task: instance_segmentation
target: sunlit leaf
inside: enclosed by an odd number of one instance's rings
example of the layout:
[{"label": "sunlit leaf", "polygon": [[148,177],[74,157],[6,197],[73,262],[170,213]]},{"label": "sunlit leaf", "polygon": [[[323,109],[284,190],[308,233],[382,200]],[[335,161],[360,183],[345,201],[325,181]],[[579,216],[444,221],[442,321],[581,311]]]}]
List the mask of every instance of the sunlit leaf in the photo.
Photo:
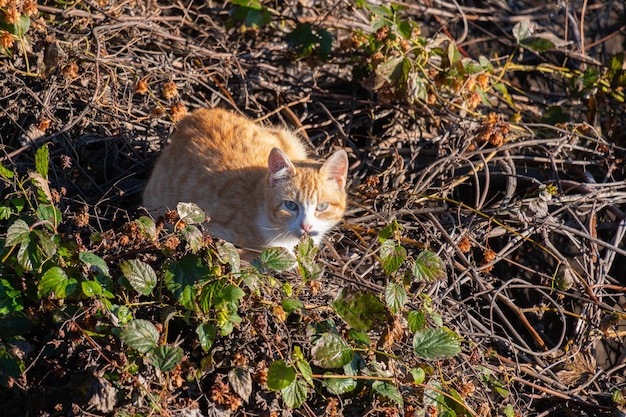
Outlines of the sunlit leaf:
[{"label": "sunlit leaf", "polygon": [[287,270],[291,268],[296,264],[296,260],[291,253],[288,252],[285,248],[279,247],[272,248],[268,248],[264,249],[261,253],[260,261],[262,266],[276,271],[283,271]]},{"label": "sunlit leaf", "polygon": [[62,268],[56,266],[47,270],[40,279],[38,286],[38,290],[40,297],[45,297],[52,294],[57,298],[62,299],[74,293],[77,289],[77,282],[75,278],[70,278]]},{"label": "sunlit leaf", "polygon": [[512,33],[516,40],[519,45],[526,39],[533,35],[534,31],[534,24],[528,19],[524,19],[514,25],[512,29]]},{"label": "sunlit leaf", "polygon": [[324,333],[321,337],[316,340],[311,350],[311,354],[315,365],[326,369],[339,368],[350,362],[353,357],[353,351],[344,339],[334,333]]},{"label": "sunlit leaf", "polygon": [[132,287],[139,293],[147,296],[152,293],[157,283],[157,277],[155,272],[150,265],[142,261],[135,259],[123,260],[119,265],[121,271],[124,276],[129,282]]},{"label": "sunlit leaf", "polygon": [[85,281],[81,282],[81,289],[84,295],[88,297],[92,297],[97,296],[102,294],[102,286],[96,281]]},{"label": "sunlit leaf", "polygon": [[204,222],[206,218],[205,212],[198,206],[194,203],[179,202],[177,205],[177,212],[181,220],[187,224],[196,224]]},{"label": "sunlit leaf", "polygon": [[122,341],[132,348],[140,352],[145,353],[155,348],[156,348],[159,338],[159,334],[155,326],[150,321],[139,319],[130,321],[126,326],[123,327],[120,336]]},{"label": "sunlit leaf", "polygon": [[47,221],[51,223],[56,230],[61,221],[62,215],[58,208],[53,205],[49,204],[40,204],[37,208],[37,217],[41,220]]},{"label": "sunlit leaf", "polygon": [[8,228],[6,236],[5,247],[14,246],[12,245],[27,243],[30,241],[30,230],[28,225],[24,220],[18,219]]},{"label": "sunlit leaf", "polygon": [[222,299],[229,302],[235,302],[245,296],[245,292],[242,289],[235,285],[229,284],[223,288],[221,295]]},{"label": "sunlit leaf", "polygon": [[135,220],[135,221],[138,226],[140,231],[144,234],[150,238],[150,240],[154,240],[157,238],[156,227],[154,220],[147,216],[142,216]]},{"label": "sunlit leaf", "polygon": [[314,383],[312,377],[312,370],[310,365],[307,361],[303,360],[299,360],[297,361],[296,362],[296,366],[301,375],[304,379],[309,385],[314,386]]},{"label": "sunlit leaf", "polygon": [[435,253],[424,249],[416,258],[412,270],[413,275],[416,281],[420,281],[431,282],[437,280],[444,279],[446,276],[446,269],[443,260]]},{"label": "sunlit leaf", "polygon": [[241,264],[239,253],[235,246],[229,242],[221,242],[217,247],[218,254],[222,262],[229,264],[233,273],[238,273],[240,270],[240,262]]},{"label": "sunlit leaf", "polygon": [[426,374],[423,368],[412,368],[411,370],[411,374],[415,383],[419,384],[423,383],[426,377]]},{"label": "sunlit leaf", "polygon": [[381,395],[388,398],[393,401],[397,403],[400,407],[404,407],[404,402],[402,396],[398,390],[391,382],[387,381],[383,381],[377,380],[372,383],[372,388]]},{"label": "sunlit leaf", "polygon": [[296,310],[304,308],[304,304],[301,300],[293,299],[286,298],[281,301],[281,305],[284,311],[288,314]]},{"label": "sunlit leaf", "polygon": [[269,389],[276,391],[281,390],[285,388],[295,381],[296,377],[296,372],[294,368],[288,365],[282,360],[277,360],[271,364],[268,370],[267,379],[267,385]]},{"label": "sunlit leaf", "polygon": [[[341,378],[334,377],[332,378],[324,378],[322,384],[331,394],[336,395],[340,395],[349,392],[353,391],[357,386],[357,381],[354,379],[349,377]],[[335,375],[329,372],[328,371],[325,375]]]},{"label": "sunlit leaf", "polygon": [[192,225],[186,225],[181,231],[181,233],[188,245],[192,252],[196,253],[203,247],[204,243],[204,237],[201,231],[196,227]]},{"label": "sunlit leaf", "polygon": [[426,317],[423,311],[416,311],[414,310],[409,312],[407,319],[409,326],[409,331],[413,333],[424,328],[426,324]]},{"label": "sunlit leaf", "polygon": [[29,172],[29,177],[31,181],[39,191],[38,196],[39,201],[48,203],[52,202],[52,197],[48,182],[49,181],[40,174],[41,173],[35,172]]},{"label": "sunlit leaf", "polygon": [[406,249],[401,246],[396,244],[394,240],[387,240],[382,243],[380,252],[381,264],[385,274],[389,275],[398,270],[405,260],[407,255]]},{"label": "sunlit leaf", "polygon": [[0,176],[8,180],[12,179],[14,176],[15,175],[14,172],[4,166],[0,164]]},{"label": "sunlit leaf", "polygon": [[35,166],[36,170],[43,178],[47,180],[48,176],[49,162],[49,151],[47,143],[45,143],[37,149],[35,156]]},{"label": "sunlit leaf", "polygon": [[33,230],[31,237],[36,236],[38,248],[39,247],[48,259],[52,258],[57,251],[57,244],[53,241],[51,236],[47,232],[40,230]]},{"label": "sunlit leaf", "polygon": [[460,339],[455,333],[448,329],[443,328],[431,328],[416,332],[413,339],[413,350],[420,356],[427,359],[436,359],[455,356],[461,352],[460,343]]},{"label": "sunlit leaf", "polygon": [[107,264],[101,257],[90,252],[79,252],[79,259],[85,264],[90,267],[94,267],[106,276],[109,276],[109,268]]},{"label": "sunlit leaf", "polygon": [[148,356],[152,364],[163,372],[167,372],[171,371],[182,362],[183,354],[183,349],[179,347],[172,347],[167,345],[163,345],[148,351]]},{"label": "sunlit leaf", "polygon": [[299,407],[303,404],[306,399],[307,395],[307,385],[303,380],[296,379],[290,384],[286,387],[281,390],[282,397],[285,404],[290,408],[294,409]]},{"label": "sunlit leaf", "polygon": [[213,344],[217,338],[217,334],[218,330],[213,324],[201,324],[197,326],[196,330],[199,340],[201,346],[204,351],[207,352],[212,348]]},{"label": "sunlit leaf", "polygon": [[395,314],[403,308],[405,304],[407,299],[407,295],[405,290],[403,286],[390,282],[385,286],[384,291],[385,301],[387,305],[391,312]]}]

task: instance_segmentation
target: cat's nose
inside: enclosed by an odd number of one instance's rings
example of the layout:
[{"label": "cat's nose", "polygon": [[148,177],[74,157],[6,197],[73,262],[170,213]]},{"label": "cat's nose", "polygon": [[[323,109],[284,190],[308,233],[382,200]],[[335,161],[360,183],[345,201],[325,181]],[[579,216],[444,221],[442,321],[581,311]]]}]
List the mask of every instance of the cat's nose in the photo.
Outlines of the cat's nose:
[{"label": "cat's nose", "polygon": [[301,226],[302,231],[305,233],[309,233],[311,230],[312,226],[309,224],[302,223]]}]

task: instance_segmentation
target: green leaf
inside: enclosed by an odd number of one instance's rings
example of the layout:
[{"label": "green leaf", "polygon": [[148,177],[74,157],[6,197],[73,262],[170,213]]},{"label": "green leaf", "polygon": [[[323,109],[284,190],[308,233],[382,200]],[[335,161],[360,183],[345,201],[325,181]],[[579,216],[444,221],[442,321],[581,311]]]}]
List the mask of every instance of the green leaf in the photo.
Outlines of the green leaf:
[{"label": "green leaf", "polygon": [[206,219],[206,215],[204,211],[198,206],[194,203],[189,203],[179,202],[177,205],[177,212],[181,220],[187,224],[196,224],[204,222]]},{"label": "green leaf", "polygon": [[396,245],[395,240],[387,240],[381,244],[380,256],[382,267],[385,273],[385,274],[389,275],[398,270],[405,260],[407,255],[406,249],[400,245]]},{"label": "green leaf", "polygon": [[14,209],[8,206],[0,206],[0,220],[8,220],[14,213]]},{"label": "green leaf", "polygon": [[238,250],[232,243],[228,242],[223,242],[217,245],[217,251],[220,258],[221,262],[229,264],[233,273],[238,273],[240,270],[240,266],[241,262]]},{"label": "green leaf", "polygon": [[298,370],[303,378],[309,385],[314,386],[314,383],[312,377],[312,370],[310,364],[305,360],[299,360],[295,363]]},{"label": "green leaf", "polygon": [[145,235],[149,237],[153,241],[157,239],[156,226],[154,220],[147,216],[142,216],[135,220],[135,223],[139,226],[139,230]]},{"label": "green leaf", "polygon": [[513,405],[509,404],[507,404],[503,412],[505,416],[506,417],[515,417],[516,414],[514,409]]},{"label": "green leaf", "polygon": [[323,273],[323,265],[315,261],[319,248],[314,244],[313,239],[309,238],[301,241],[297,246],[296,250],[298,266],[298,269],[302,277],[304,282],[306,282],[319,279]]},{"label": "green leaf", "polygon": [[394,219],[387,225],[380,230],[378,236],[378,240],[382,243],[389,239],[393,239],[398,240],[400,237],[400,233],[404,228],[398,223],[396,219]]},{"label": "green leaf", "polygon": [[412,367],[411,372],[413,379],[416,384],[422,384],[426,378],[426,374],[423,368],[413,368]]},{"label": "green leaf", "polygon": [[622,63],[624,62],[625,54],[626,53],[622,52],[611,56],[610,60],[609,61],[609,69],[612,71],[616,72],[621,70],[622,68]]},{"label": "green leaf", "polygon": [[36,236],[38,246],[43,252],[48,259],[52,258],[57,252],[57,245],[52,239],[49,234],[41,230],[33,230],[32,235]]},{"label": "green leaf", "polygon": [[407,319],[409,326],[409,332],[414,333],[424,328],[426,324],[426,317],[423,311],[413,311],[415,310],[409,312]]},{"label": "green leaf", "polygon": [[[340,378],[334,377],[332,378],[324,378],[322,384],[326,389],[329,392],[334,395],[340,395],[349,392],[353,391],[357,386],[357,382],[355,379],[347,377],[345,378]],[[325,375],[335,375],[329,372],[326,372]]]},{"label": "green leaf", "polygon": [[182,362],[183,354],[183,349],[179,347],[174,347],[163,345],[148,351],[148,356],[152,364],[163,372],[167,372],[171,371]]},{"label": "green leaf", "polygon": [[84,295],[88,297],[93,297],[98,296],[102,294],[102,286],[96,281],[85,281],[81,282],[81,289]]},{"label": "green leaf", "polygon": [[307,395],[307,383],[301,380],[296,379],[289,385],[281,390],[282,397],[285,404],[290,408],[294,409],[299,407],[303,404],[306,399]]},{"label": "green leaf", "polygon": [[[50,204],[40,204],[37,209],[37,217],[41,220],[47,221],[51,223],[55,229],[57,228],[60,223],[62,219],[62,215],[58,208]],[[51,198],[51,196],[47,196],[48,202]],[[47,189],[47,182],[45,185]]]},{"label": "green leaf", "polygon": [[[248,27],[254,28],[263,26],[271,21],[271,14],[268,9],[262,6],[258,0],[232,0],[232,5],[237,6],[233,14],[233,20],[243,22]],[[232,27],[232,24],[226,26]]]},{"label": "green leaf", "polygon": [[43,275],[38,285],[38,292],[40,297],[46,297],[52,294],[58,299],[63,299],[75,292],[77,288],[77,281],[73,278],[69,278],[65,271],[61,268],[56,266],[47,270]]},{"label": "green leaf", "polygon": [[548,50],[555,49],[556,47],[554,43],[550,40],[540,35],[528,38],[520,42],[520,44],[528,48],[537,52],[544,52]]},{"label": "green leaf", "polygon": [[222,290],[222,299],[228,302],[235,302],[245,296],[245,292],[242,289],[235,285],[229,284]]},{"label": "green leaf", "polygon": [[24,220],[18,219],[8,228],[5,243],[5,247],[8,247],[19,244],[26,244],[30,242],[30,230],[28,225]]},{"label": "green leaf", "polygon": [[39,251],[36,245],[31,241],[30,242],[21,244],[18,250],[17,257],[18,263],[24,270],[29,271],[33,270],[35,267],[39,265],[40,261]]},{"label": "green leaf", "polygon": [[237,367],[228,372],[228,380],[230,385],[233,389],[233,391],[247,403],[252,392],[252,378],[250,372],[239,367]]},{"label": "green leaf", "polygon": [[391,382],[387,381],[382,381],[378,380],[373,382],[372,388],[381,395],[388,398],[393,401],[397,403],[400,407],[404,407],[404,402],[402,396],[398,390]]},{"label": "green leaf", "polygon": [[376,296],[369,292],[362,291],[350,293],[344,288],[339,293],[332,305],[334,309],[342,318],[347,323],[356,330],[367,331],[371,329],[374,325],[384,322],[387,318],[388,314],[382,301]]},{"label": "green leaf", "polygon": [[348,330],[349,339],[354,341],[358,344],[368,347],[372,344],[371,339],[367,332],[359,331],[353,328]]},{"label": "green leaf", "polygon": [[428,250],[424,250],[416,258],[412,268],[413,275],[416,281],[420,281],[431,282],[437,280],[444,279],[446,276],[446,269],[443,260],[436,254]]},{"label": "green leaf", "polygon": [[49,152],[47,143],[45,143],[37,149],[35,156],[35,164],[36,170],[44,179],[48,180],[49,158]]},{"label": "green leaf", "polygon": [[11,312],[15,312],[20,311],[24,308],[21,296],[21,290],[14,288],[12,284],[7,280],[3,278],[0,278],[0,315],[3,321],[5,320],[5,315]]},{"label": "green leaf", "polygon": [[157,347],[157,345],[159,338],[159,334],[155,326],[149,321],[140,319],[136,319],[128,323],[121,331],[120,336],[122,341],[132,348],[142,353],[146,353]]},{"label": "green leaf", "polygon": [[461,352],[459,337],[449,329],[444,327],[440,328],[431,328],[416,332],[413,339],[413,350],[420,356],[427,359],[437,359],[455,356]]},{"label": "green leaf", "polygon": [[15,177],[13,176],[15,175],[14,172],[4,166],[0,164],[0,176],[8,180],[10,180]]},{"label": "green leaf", "polygon": [[200,344],[204,352],[208,352],[212,348],[213,344],[217,338],[217,333],[218,329],[213,325],[204,323],[206,324],[201,324],[197,326],[196,330],[197,336],[198,334]]},{"label": "green leaf", "polygon": [[167,268],[164,275],[165,284],[168,289],[181,304],[187,309],[191,310],[195,309],[196,291],[196,283],[210,276],[210,269],[204,265],[201,258],[194,255],[189,254],[182,257],[179,261],[171,263]]},{"label": "green leaf", "polygon": [[566,123],[570,121],[570,116],[568,113],[564,112],[562,106],[550,106],[545,112],[542,117],[542,122],[548,124],[555,125],[561,123]]},{"label": "green leaf", "polygon": [[353,351],[344,339],[334,333],[324,333],[321,337],[316,340],[311,349],[311,354],[315,365],[326,369],[339,368],[345,365],[351,361],[353,357]]},{"label": "green leaf", "polygon": [[385,301],[388,307],[393,314],[398,313],[396,312],[401,311],[405,304],[407,299],[407,295],[405,290],[403,286],[390,282],[385,286],[384,291]]},{"label": "green leaf", "polygon": [[292,299],[286,298],[281,301],[281,305],[284,311],[288,314],[289,314],[296,310],[300,309],[304,309],[304,303],[301,301],[296,299]]},{"label": "green leaf", "polygon": [[272,363],[268,370],[267,379],[267,385],[270,390],[276,391],[281,390],[285,388],[295,381],[296,377],[296,372],[294,368],[287,365],[283,360],[279,360]]},{"label": "green leaf", "polygon": [[[17,33],[18,37],[22,37],[26,34],[30,27],[30,18],[27,14],[22,14],[19,19],[19,20],[15,26],[17,30]],[[45,146],[47,147],[47,143]]]},{"label": "green leaf", "polygon": [[[500,92],[507,103],[513,107],[514,103],[512,98],[509,93],[507,88],[504,83],[498,83],[493,86],[496,90]],[[482,93],[482,89],[478,91]]]},{"label": "green leaf", "polygon": [[94,267],[100,271],[100,272],[106,276],[110,276],[109,269],[108,265],[102,258],[95,254],[90,252],[79,252],[79,259],[85,264],[90,267]]},{"label": "green leaf", "polygon": [[139,293],[147,296],[152,293],[157,283],[157,277],[155,272],[150,265],[142,261],[135,259],[121,261],[119,265],[121,271],[124,276],[129,282],[132,287]]},{"label": "green leaf", "polygon": [[262,266],[276,271],[283,271],[287,270],[291,268],[295,265],[296,261],[292,254],[288,252],[285,248],[279,247],[273,248],[267,248],[262,250],[260,259]]},{"label": "green leaf", "polygon": [[187,225],[180,231],[187,243],[189,248],[191,249],[192,253],[196,253],[203,247],[204,243],[204,237],[201,231],[196,227],[192,225]]}]

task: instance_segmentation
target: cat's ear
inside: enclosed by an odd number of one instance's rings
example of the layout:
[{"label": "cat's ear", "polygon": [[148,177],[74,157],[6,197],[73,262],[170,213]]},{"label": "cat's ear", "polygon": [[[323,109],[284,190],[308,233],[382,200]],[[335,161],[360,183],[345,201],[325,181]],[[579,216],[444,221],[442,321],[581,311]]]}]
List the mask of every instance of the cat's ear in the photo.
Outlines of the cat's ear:
[{"label": "cat's ear", "polygon": [[327,175],[328,179],[336,181],[340,188],[342,189],[346,186],[347,179],[348,163],[349,165],[347,154],[344,150],[338,150],[326,160],[321,169]]},{"label": "cat's ear", "polygon": [[280,181],[289,178],[295,174],[295,168],[294,166],[286,154],[278,148],[273,148],[270,153],[268,160],[268,162],[270,185],[273,186]]}]

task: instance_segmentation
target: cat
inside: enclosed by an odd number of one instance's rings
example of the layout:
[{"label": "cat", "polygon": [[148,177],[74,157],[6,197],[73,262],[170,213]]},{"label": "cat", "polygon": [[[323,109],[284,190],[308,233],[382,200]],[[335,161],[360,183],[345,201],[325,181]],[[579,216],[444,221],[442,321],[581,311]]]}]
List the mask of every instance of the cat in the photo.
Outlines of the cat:
[{"label": "cat", "polygon": [[193,202],[209,215],[208,231],[210,235],[230,242],[241,248],[257,250],[269,247],[283,247],[291,252],[303,236],[309,235],[318,246],[325,234],[341,220],[345,212],[348,157],[344,150],[337,150],[323,163],[309,159],[305,145],[296,135],[287,129],[263,126],[233,112],[217,108],[197,110],[179,121],[168,145],[158,158],[144,192],[144,204],[149,211],[162,214],[165,209],[175,209],[178,202]]}]

